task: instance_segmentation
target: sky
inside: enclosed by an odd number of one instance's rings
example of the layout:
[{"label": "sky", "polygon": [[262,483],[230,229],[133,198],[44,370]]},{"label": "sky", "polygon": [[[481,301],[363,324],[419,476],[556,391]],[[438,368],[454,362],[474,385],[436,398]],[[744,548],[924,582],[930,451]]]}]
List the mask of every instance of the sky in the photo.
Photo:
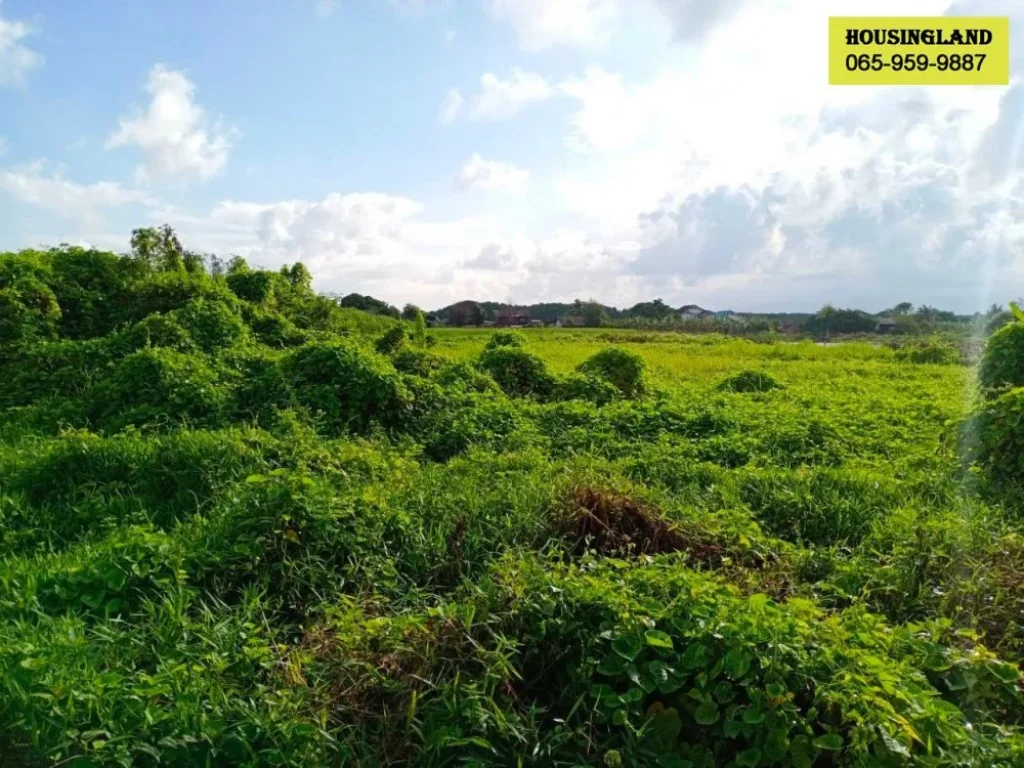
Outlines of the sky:
[{"label": "sky", "polygon": [[[969,313],[1024,295],[1024,6],[1017,0],[238,0],[145,3],[133,1],[0,0],[0,250],[73,243],[126,251],[132,228],[169,223],[187,248],[271,267],[302,260],[320,291],[367,293],[400,306],[408,301],[431,310],[464,299],[528,303],[592,298],[621,307],[651,299],[742,311],[814,311],[826,303],[878,311],[904,300]],[[1011,85],[996,87],[868,87],[827,85],[827,20],[830,15],[943,15],[1010,15]]]}]

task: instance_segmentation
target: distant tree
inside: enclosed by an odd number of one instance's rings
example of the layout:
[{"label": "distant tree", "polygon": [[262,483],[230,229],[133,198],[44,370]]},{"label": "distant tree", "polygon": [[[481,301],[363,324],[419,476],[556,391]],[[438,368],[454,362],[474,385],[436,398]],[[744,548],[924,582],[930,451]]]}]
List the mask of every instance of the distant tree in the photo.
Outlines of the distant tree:
[{"label": "distant tree", "polygon": [[403,308],[401,314],[402,319],[408,321],[415,321],[417,316],[422,313],[421,309],[412,303],[407,303]]},{"label": "distant tree", "polygon": [[295,287],[303,290],[307,290],[311,289],[312,281],[312,276],[308,268],[300,262],[294,263],[296,264],[283,266],[280,271],[281,275],[287,279],[289,283]]},{"label": "distant tree", "polygon": [[228,275],[249,272],[250,268],[246,260],[240,256],[235,255],[228,261],[227,271]]},{"label": "distant tree", "polygon": [[580,309],[580,313],[584,319],[585,325],[589,327],[597,327],[601,326],[602,322],[608,318],[604,306],[592,299],[581,305]]},{"label": "distant tree", "polygon": [[449,309],[449,321],[451,325],[456,326],[481,325],[484,318],[483,311],[477,303],[472,301],[463,301],[452,305]]},{"label": "distant tree", "polygon": [[184,268],[184,252],[180,242],[170,225],[165,224],[160,227],[141,228],[133,230],[130,243],[132,257],[149,266],[152,270],[164,272],[177,271]]},{"label": "distant tree", "polygon": [[425,317],[422,311],[417,310],[414,319],[413,341],[418,347],[426,347],[426,322]]},{"label": "distant tree", "polygon": [[397,319],[401,316],[398,309],[392,305],[368,295],[364,296],[356,293],[351,293],[341,299],[340,304],[342,307],[359,309],[374,314],[389,316]]},{"label": "distant tree", "polygon": [[864,333],[874,331],[878,322],[865,312],[851,309],[838,309],[827,303],[818,313],[807,320],[804,325],[804,330],[813,333],[831,334],[836,333]]},{"label": "distant tree", "polygon": [[910,314],[913,310],[913,304],[910,302],[901,302],[893,307],[887,314],[890,314],[896,316],[904,316]]}]

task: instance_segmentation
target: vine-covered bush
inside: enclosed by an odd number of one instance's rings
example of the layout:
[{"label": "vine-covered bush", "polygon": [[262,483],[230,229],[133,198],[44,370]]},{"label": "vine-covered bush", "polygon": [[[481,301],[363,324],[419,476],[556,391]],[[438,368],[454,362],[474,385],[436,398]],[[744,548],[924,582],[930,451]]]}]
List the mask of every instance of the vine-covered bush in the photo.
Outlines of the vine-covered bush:
[{"label": "vine-covered bush", "polygon": [[643,396],[648,391],[645,374],[646,364],[640,356],[630,351],[615,347],[611,347],[597,352],[578,366],[577,370],[582,373],[601,377],[612,383],[626,398],[635,398]]},{"label": "vine-covered bush", "polygon": [[785,388],[773,377],[767,373],[760,371],[745,370],[728,377],[718,384],[718,389],[725,392],[744,393],[762,393]]},{"label": "vine-covered bush", "polygon": [[479,360],[480,368],[491,376],[498,385],[506,394],[516,397],[534,396],[545,397],[551,393],[555,384],[554,377],[549,373],[543,360],[538,356],[519,347],[498,346],[484,351]]},{"label": "vine-covered bush", "polygon": [[1018,321],[1004,326],[990,336],[986,344],[979,370],[979,385],[991,394],[1008,388],[1024,386],[1024,322]]},{"label": "vine-covered bush", "polygon": [[384,358],[352,342],[338,341],[334,342],[312,342],[287,353],[281,360],[281,371],[290,388],[297,403],[312,413],[323,429],[334,434],[345,432],[364,432],[374,423],[390,426],[399,424],[409,404],[409,396],[393,366]]}]

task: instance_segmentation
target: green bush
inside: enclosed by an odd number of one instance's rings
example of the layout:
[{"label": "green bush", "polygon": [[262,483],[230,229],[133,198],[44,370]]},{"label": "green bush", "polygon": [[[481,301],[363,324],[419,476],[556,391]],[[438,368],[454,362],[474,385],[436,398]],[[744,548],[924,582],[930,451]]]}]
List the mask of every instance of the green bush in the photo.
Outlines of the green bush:
[{"label": "green bush", "polygon": [[457,391],[486,392],[496,393],[502,391],[494,379],[471,364],[464,363],[452,363],[441,366],[434,375],[434,381],[441,386]]},{"label": "green bush", "polygon": [[920,345],[904,345],[897,349],[895,355],[896,360],[916,364],[955,365],[962,363],[960,351],[947,345],[931,343]]},{"label": "green bush", "polygon": [[967,445],[972,446],[976,457],[991,476],[1000,481],[1024,487],[1024,387],[1017,387],[979,405],[973,415],[966,423],[966,430],[963,439]]},{"label": "green bush", "polygon": [[398,351],[404,345],[406,338],[406,332],[404,326],[398,325],[389,329],[375,341],[374,347],[379,354],[386,355],[391,355]]},{"label": "green bush", "polygon": [[745,370],[728,377],[719,383],[717,388],[721,391],[737,393],[761,393],[785,388],[768,373],[759,371]]},{"label": "green bush", "polygon": [[287,353],[281,360],[281,371],[297,402],[308,410],[327,432],[335,434],[347,431],[364,433],[374,422],[388,427],[399,425],[410,402],[410,397],[393,366],[384,358],[352,342],[312,342]]},{"label": "green bush", "polygon": [[980,365],[978,377],[980,386],[990,393],[996,393],[1000,390],[1024,386],[1024,322],[1014,322],[1004,326],[990,336],[986,344]]},{"label": "green bush", "polygon": [[485,351],[501,347],[508,347],[521,348],[527,346],[527,339],[525,335],[520,332],[514,331],[500,331],[493,333],[485,346]]},{"label": "green bush", "polygon": [[627,350],[613,347],[597,352],[578,366],[577,370],[582,373],[600,377],[609,381],[627,398],[637,398],[643,396],[647,390],[645,374],[646,365],[640,356]]},{"label": "green bush", "polygon": [[201,357],[163,348],[147,348],[126,356],[91,392],[90,416],[96,424],[109,431],[116,431],[126,426],[163,426],[173,424],[211,425],[219,422],[229,396],[215,372]]},{"label": "green bush", "polygon": [[191,301],[172,313],[174,317],[189,334],[201,350],[208,353],[240,343],[248,337],[248,329],[235,308],[222,301],[200,298]]},{"label": "green bush", "polygon": [[479,360],[479,367],[491,376],[501,389],[508,395],[519,397],[533,396],[542,398],[547,396],[554,390],[555,378],[548,372],[542,358],[519,347],[498,346],[484,351]]},{"label": "green bush", "polygon": [[147,347],[163,347],[185,352],[193,351],[196,346],[189,332],[183,327],[174,314],[153,313],[120,334],[114,342],[114,350],[126,354]]},{"label": "green bush", "polygon": [[392,358],[392,363],[397,370],[403,373],[427,377],[445,365],[446,361],[443,357],[418,349],[406,348],[398,351]]},{"label": "green bush", "polygon": [[10,287],[0,288],[0,346],[36,339],[50,339],[56,336],[57,324],[61,315],[61,309],[54,294],[44,282],[32,277],[22,277],[13,283]]},{"label": "green bush", "polygon": [[226,278],[227,287],[239,298],[252,304],[268,306],[274,304],[275,294],[275,285],[281,278],[273,273],[265,271],[255,271],[245,270],[229,274]]},{"label": "green bush", "polygon": [[602,406],[621,398],[621,393],[615,385],[603,378],[578,373],[574,373],[559,378],[556,382],[552,396],[554,401],[580,400],[589,401]]}]

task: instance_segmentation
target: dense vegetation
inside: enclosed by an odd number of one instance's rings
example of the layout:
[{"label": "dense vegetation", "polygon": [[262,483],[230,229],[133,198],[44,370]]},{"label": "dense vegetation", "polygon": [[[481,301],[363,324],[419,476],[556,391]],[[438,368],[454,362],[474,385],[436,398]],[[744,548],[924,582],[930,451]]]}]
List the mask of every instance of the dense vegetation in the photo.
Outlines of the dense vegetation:
[{"label": "dense vegetation", "polygon": [[936,766],[1024,765],[1024,540],[1021,529],[1024,440],[1024,322],[1010,321],[990,338],[978,385],[961,355],[932,344],[912,353],[865,343],[823,345],[618,331],[426,331],[420,312],[371,314],[316,295],[301,264],[271,272],[188,254],[169,230],[140,230],[127,257],[70,247],[0,256],[0,765],[385,765]]}]

